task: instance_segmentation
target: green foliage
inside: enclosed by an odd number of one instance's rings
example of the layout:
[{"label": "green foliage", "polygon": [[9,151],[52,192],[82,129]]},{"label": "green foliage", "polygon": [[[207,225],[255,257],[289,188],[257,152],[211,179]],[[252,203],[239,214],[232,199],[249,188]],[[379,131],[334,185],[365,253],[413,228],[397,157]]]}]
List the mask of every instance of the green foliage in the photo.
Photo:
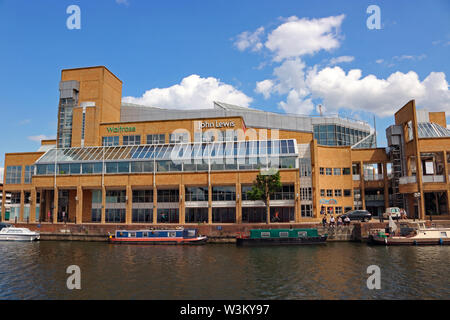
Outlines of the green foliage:
[{"label": "green foliage", "polygon": [[260,172],[253,183],[252,190],[247,192],[247,196],[252,200],[262,200],[267,203],[269,196],[276,192],[280,190],[282,186],[280,179],[280,174],[278,170],[275,174],[269,175],[264,175]]}]

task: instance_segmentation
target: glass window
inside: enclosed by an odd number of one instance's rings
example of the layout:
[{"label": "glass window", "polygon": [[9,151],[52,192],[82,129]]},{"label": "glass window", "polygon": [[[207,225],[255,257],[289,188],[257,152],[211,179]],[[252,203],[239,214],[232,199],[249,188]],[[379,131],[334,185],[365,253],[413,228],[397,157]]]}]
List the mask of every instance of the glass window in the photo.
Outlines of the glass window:
[{"label": "glass window", "polygon": [[133,203],[153,203],[153,190],[133,190],[132,193],[133,197],[132,199]]},{"label": "glass window", "polygon": [[333,175],[341,175],[341,168],[333,168]]},{"label": "glass window", "polygon": [[6,174],[5,183],[8,184],[20,184],[21,182],[22,170],[22,166],[7,166],[6,170]]},{"label": "glass window", "polygon": [[175,208],[177,209],[158,209],[157,212],[157,222],[160,223],[179,223],[179,209]]},{"label": "glass window", "polygon": [[342,195],[342,190],[340,189],[335,189],[334,192],[334,196],[337,197],[341,197]]},{"label": "glass window", "polygon": [[204,187],[186,187],[185,190],[185,201],[208,201],[208,187],[206,186]]},{"label": "glass window", "polygon": [[140,145],[141,143],[141,136],[139,135],[129,135],[127,136],[123,136],[123,145]]},{"label": "glass window", "polygon": [[150,134],[146,136],[147,140],[147,144],[165,144],[165,134]]},{"label": "glass window", "polygon": [[333,190],[331,189],[327,189],[327,197],[332,197],[333,195]]},{"label": "glass window", "polygon": [[173,189],[159,190],[158,188],[157,193],[157,201],[160,202],[178,202],[179,200],[179,190],[177,189]]},{"label": "glass window", "polygon": [[102,137],[102,146],[118,146],[119,144],[119,136],[110,136],[106,137]]},{"label": "glass window", "polygon": [[234,207],[228,207],[224,208],[212,208],[212,213],[213,223],[235,223],[236,221],[236,208]]},{"label": "glass window", "polygon": [[132,222],[135,223],[152,223],[153,221],[153,209],[145,208],[143,209],[133,209],[132,212]]},{"label": "glass window", "polygon": [[105,209],[105,222],[108,223],[124,223],[125,221],[125,216],[126,210],[124,209],[107,209],[109,208]]},{"label": "glass window", "polygon": [[326,168],[326,175],[332,175],[332,168]]},{"label": "glass window", "polygon": [[124,190],[107,190],[106,193],[106,203],[126,203],[126,191]]},{"label": "glass window", "polygon": [[212,201],[235,201],[236,197],[235,186],[213,186],[212,189]]},{"label": "glass window", "polygon": [[344,196],[347,197],[351,196],[351,190],[349,189],[344,189]]},{"label": "glass window", "polygon": [[325,196],[325,189],[321,189],[320,192],[320,196],[323,197]]},{"label": "glass window", "polygon": [[324,175],[324,169],[322,166],[320,169],[320,175]]},{"label": "glass window", "polygon": [[30,184],[32,181],[32,176],[34,173],[34,166],[25,166],[25,170],[24,183],[26,184]]},{"label": "glass window", "polygon": [[350,175],[351,173],[351,172],[350,168],[343,168],[342,171],[343,175]]},{"label": "glass window", "polygon": [[313,212],[312,205],[301,205],[301,216],[304,217],[311,217],[313,216]]},{"label": "glass window", "polygon": [[207,223],[208,221],[208,208],[186,208],[185,217],[185,222],[188,223]]}]

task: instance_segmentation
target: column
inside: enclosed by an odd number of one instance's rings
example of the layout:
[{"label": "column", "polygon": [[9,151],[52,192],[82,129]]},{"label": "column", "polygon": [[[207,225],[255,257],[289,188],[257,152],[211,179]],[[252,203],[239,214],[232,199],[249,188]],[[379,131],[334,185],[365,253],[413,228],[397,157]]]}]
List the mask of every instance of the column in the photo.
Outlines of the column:
[{"label": "column", "polygon": [[448,188],[450,188],[450,179],[449,175],[450,173],[448,164],[447,159],[447,152],[444,150],[443,154],[444,168],[445,179],[443,180],[447,182]]},{"label": "column", "polygon": [[[241,224],[242,222],[242,202],[241,187],[240,183],[238,182],[237,182],[235,187],[236,189],[236,223]],[[238,181],[239,181],[239,173],[238,175]]]},{"label": "column", "polygon": [[157,222],[157,189],[155,184],[153,187],[153,224],[156,224]]},{"label": "column", "polygon": [[75,220],[76,224],[82,224],[83,208],[83,191],[82,186],[77,186],[76,203],[76,218]]},{"label": "column", "polygon": [[101,216],[101,224],[105,224],[106,220],[106,189],[103,185],[102,190],[102,199]]},{"label": "column", "polygon": [[7,190],[3,189],[2,194],[3,198],[2,199],[2,203],[1,210],[0,221],[5,221],[5,215],[6,211],[5,207],[6,197],[6,191]]},{"label": "column", "polygon": [[24,197],[25,195],[24,190],[21,190],[20,193],[20,210],[19,217],[17,221],[18,222],[24,222]]},{"label": "column", "polygon": [[300,194],[300,184],[299,173],[297,173],[296,178],[296,180],[294,185],[294,189],[295,209],[295,222],[297,222],[297,223],[301,221],[301,213]]},{"label": "column", "polygon": [[184,224],[185,222],[185,199],[184,184],[181,183],[179,186],[179,224]]},{"label": "column", "polygon": [[30,211],[29,222],[32,223],[36,222],[35,215],[36,217],[36,210],[37,192],[36,188],[33,187],[31,190],[31,196]]},{"label": "column", "polygon": [[126,188],[126,212],[125,223],[127,224],[131,224],[132,222],[132,187],[129,185],[127,185]]},{"label": "column", "polygon": [[365,202],[365,188],[364,173],[364,169],[363,162],[361,161],[359,162],[360,170],[360,181],[361,189],[360,189],[362,205],[362,209],[364,210],[366,209]]},{"label": "column", "polygon": [[387,164],[385,161],[383,164],[383,169],[384,187],[384,196],[385,208],[388,208],[389,206],[389,185],[387,171]]},{"label": "column", "polygon": [[56,188],[54,190],[54,203],[53,214],[52,221],[53,223],[57,223],[58,209],[59,194],[59,190],[60,189]]},{"label": "column", "polygon": [[208,185],[208,224],[212,224],[212,192],[212,188],[210,182]]}]

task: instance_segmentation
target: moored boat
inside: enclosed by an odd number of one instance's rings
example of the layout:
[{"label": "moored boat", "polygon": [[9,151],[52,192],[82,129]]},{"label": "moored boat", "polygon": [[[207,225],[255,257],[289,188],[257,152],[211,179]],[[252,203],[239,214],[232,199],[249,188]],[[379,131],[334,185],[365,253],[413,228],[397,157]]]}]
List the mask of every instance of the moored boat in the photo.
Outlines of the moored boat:
[{"label": "moored boat", "polygon": [[379,229],[369,235],[369,240],[371,244],[390,245],[450,245],[450,228],[430,227],[426,227],[424,223],[419,223],[412,227],[406,224],[400,225],[399,230],[395,230],[388,233],[389,230]]},{"label": "moored boat", "polygon": [[114,235],[109,235],[109,241],[113,243],[147,244],[205,244],[208,237],[199,235],[197,229],[168,229],[166,230],[116,230]]},{"label": "moored boat", "polygon": [[239,235],[236,239],[236,244],[239,246],[270,245],[293,245],[316,244],[322,244],[326,242],[328,235],[319,235],[317,229],[251,229],[249,235]]},{"label": "moored boat", "polygon": [[9,225],[0,229],[0,241],[32,241],[39,240],[40,236],[39,232],[30,231],[29,229],[25,228],[18,228],[11,226],[13,225]]}]

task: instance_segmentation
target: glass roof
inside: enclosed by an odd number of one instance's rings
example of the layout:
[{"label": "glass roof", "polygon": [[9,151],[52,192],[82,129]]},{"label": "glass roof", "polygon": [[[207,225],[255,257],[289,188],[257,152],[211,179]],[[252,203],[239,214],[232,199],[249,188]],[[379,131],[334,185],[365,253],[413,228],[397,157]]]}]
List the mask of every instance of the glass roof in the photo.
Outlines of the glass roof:
[{"label": "glass roof", "polygon": [[450,130],[439,125],[435,123],[423,122],[422,123],[418,123],[418,130],[419,138],[424,138],[443,137],[450,137]]},{"label": "glass roof", "polygon": [[248,141],[228,142],[198,143],[184,143],[160,145],[111,146],[97,147],[69,148],[52,149],[48,151],[36,162],[37,164],[48,163],[100,161],[135,160],[173,160],[209,158],[220,157],[244,157],[266,155],[297,155],[298,153],[295,139],[287,140]]}]

